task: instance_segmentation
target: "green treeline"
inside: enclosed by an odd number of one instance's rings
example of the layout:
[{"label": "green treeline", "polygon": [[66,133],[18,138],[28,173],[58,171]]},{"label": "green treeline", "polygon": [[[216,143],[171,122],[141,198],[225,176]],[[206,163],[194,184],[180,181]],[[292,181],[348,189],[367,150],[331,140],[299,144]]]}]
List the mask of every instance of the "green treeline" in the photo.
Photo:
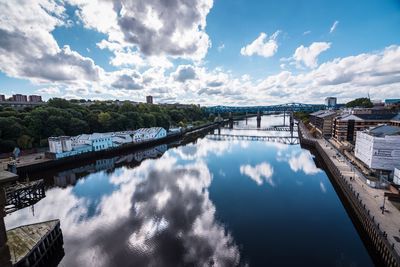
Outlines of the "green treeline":
[{"label": "green treeline", "polygon": [[346,107],[350,108],[355,107],[372,108],[373,106],[373,104],[369,98],[358,98],[356,99],[351,101],[347,103],[346,102]]},{"label": "green treeline", "polygon": [[85,133],[116,131],[135,129],[143,127],[150,127],[159,126],[168,129],[172,126],[185,126],[189,124],[198,125],[206,122],[210,119],[207,113],[202,109],[194,105],[180,109],[173,105],[151,105],[145,104],[133,105],[129,102],[125,102],[121,105],[117,105],[111,102],[97,101],[87,106],[79,104],[79,101],[69,101],[57,98],[53,98],[48,101],[47,105],[40,106],[32,109],[17,110],[8,107],[4,108],[0,107],[0,153],[12,151],[16,145],[22,149],[47,146],[47,138],[51,136],[59,136],[64,135],[73,136]]}]

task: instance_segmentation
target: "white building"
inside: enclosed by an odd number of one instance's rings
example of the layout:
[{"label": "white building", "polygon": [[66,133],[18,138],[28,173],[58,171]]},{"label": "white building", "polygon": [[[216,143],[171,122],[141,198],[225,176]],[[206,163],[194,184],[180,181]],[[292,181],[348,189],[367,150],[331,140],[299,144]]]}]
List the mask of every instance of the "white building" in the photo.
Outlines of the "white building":
[{"label": "white building", "polygon": [[337,103],[337,98],[335,97],[329,97],[325,98],[325,105],[329,107],[335,107]]},{"label": "white building", "polygon": [[357,135],[355,149],[355,156],[367,165],[370,169],[392,171],[396,168],[400,168],[400,127],[387,125],[383,125],[376,127],[369,130],[357,132]]},{"label": "white building", "polygon": [[136,142],[142,142],[150,140],[162,138],[166,136],[167,134],[165,129],[161,127],[153,127],[151,128],[141,128],[135,131],[133,137],[133,141]]},{"label": "white building", "polygon": [[133,139],[131,135],[123,132],[118,132],[116,133],[112,133],[111,136],[110,134],[113,145],[114,146],[119,146],[125,144],[134,142],[133,141]]},{"label": "white building", "polygon": [[73,145],[78,146],[83,145],[87,145],[91,146],[93,151],[98,151],[107,149],[113,147],[112,137],[108,134],[96,133],[92,133],[94,134],[85,134],[79,135],[73,138]]},{"label": "white building", "polygon": [[54,153],[58,153],[70,151],[72,150],[72,145],[71,138],[67,136],[62,136],[58,137],[50,137],[48,138],[49,148],[50,152]]},{"label": "white building", "polygon": [[394,176],[393,181],[395,184],[400,185],[400,170],[399,168],[395,168],[394,172]]}]

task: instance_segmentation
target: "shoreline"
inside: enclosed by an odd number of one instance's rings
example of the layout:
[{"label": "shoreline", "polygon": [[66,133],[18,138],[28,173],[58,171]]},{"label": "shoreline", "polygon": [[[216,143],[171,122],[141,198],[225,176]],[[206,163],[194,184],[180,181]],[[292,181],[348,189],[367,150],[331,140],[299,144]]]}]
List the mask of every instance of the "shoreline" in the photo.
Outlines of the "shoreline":
[{"label": "shoreline", "polygon": [[[40,161],[22,164],[16,164],[16,171],[18,175],[22,175],[28,172],[42,170],[45,168],[51,168],[58,167],[64,164],[71,164],[78,161],[84,160],[88,160],[100,157],[104,157],[116,155],[122,152],[133,151],[149,148],[159,145],[179,141],[179,140],[184,141],[188,138],[192,138],[198,135],[216,128],[222,124],[218,122],[214,122],[196,127],[182,132],[168,135],[162,138],[147,141],[138,143],[131,143],[112,148],[106,150],[94,151],[73,156],[59,159],[44,159]],[[10,164],[7,166],[11,167]]]},{"label": "shoreline", "polygon": [[[382,215],[376,212],[377,208],[374,202],[369,199],[370,196],[366,190],[368,186],[362,181],[358,181],[357,179],[351,180],[349,174],[344,171],[343,166],[336,164],[326,150],[331,149],[327,143],[325,148],[321,144],[324,140],[316,139],[310,136],[304,124],[300,122],[298,127],[300,142],[301,146],[308,150],[312,153],[317,156],[320,161],[329,175],[328,176],[344,206],[348,208],[351,220],[355,222],[355,227],[359,229],[362,233],[361,237],[370,247],[372,253],[371,257],[390,267],[400,266],[400,258],[399,254],[400,246],[394,238],[394,235],[400,233],[395,231],[394,227],[389,227],[391,222],[388,218],[389,214]],[[369,190],[378,190],[374,189],[369,188]]]}]

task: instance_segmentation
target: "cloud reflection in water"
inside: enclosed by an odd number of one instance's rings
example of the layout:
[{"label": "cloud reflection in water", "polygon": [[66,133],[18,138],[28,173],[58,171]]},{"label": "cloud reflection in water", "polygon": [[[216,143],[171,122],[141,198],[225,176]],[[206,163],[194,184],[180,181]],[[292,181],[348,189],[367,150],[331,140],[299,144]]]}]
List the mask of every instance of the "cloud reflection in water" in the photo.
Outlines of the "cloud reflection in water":
[{"label": "cloud reflection in water", "polygon": [[88,207],[88,201],[73,194],[72,186],[64,189],[54,188],[46,192],[47,197],[36,205],[36,214],[33,218],[27,209],[19,211],[7,220],[7,227],[15,226],[20,222],[28,223],[46,220],[53,218],[60,218],[64,234],[66,255],[62,263],[66,266],[180,266],[184,265],[199,266],[234,266],[239,264],[240,260],[239,250],[232,237],[215,218],[215,206],[210,200],[208,191],[212,178],[207,165],[200,161],[179,165],[176,158],[167,153],[163,158],[144,162],[138,167],[134,169],[121,168],[111,174],[102,173],[109,176],[110,183],[117,185],[115,191],[102,197],[95,215],[89,218],[85,217]]}]

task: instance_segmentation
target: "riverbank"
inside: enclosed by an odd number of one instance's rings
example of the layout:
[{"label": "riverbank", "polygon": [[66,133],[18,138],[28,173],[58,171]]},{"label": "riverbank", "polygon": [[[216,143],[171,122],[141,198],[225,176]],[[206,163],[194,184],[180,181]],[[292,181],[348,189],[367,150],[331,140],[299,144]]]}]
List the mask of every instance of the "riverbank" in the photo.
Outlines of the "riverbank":
[{"label": "riverbank", "polygon": [[382,262],[387,266],[400,266],[400,231],[400,212],[390,201],[386,201],[384,213],[380,207],[383,205],[386,191],[369,187],[359,175],[347,163],[336,156],[338,152],[330,143],[323,139],[317,139],[312,137],[304,124],[300,122],[298,127],[299,131],[300,144],[308,148],[313,149],[322,160],[327,169],[331,175],[332,181],[337,187],[343,197],[342,201],[345,201],[351,208],[354,216],[363,230],[365,235],[369,238],[370,243]]},{"label": "riverbank", "polygon": [[16,172],[22,177],[26,172],[41,170],[45,168],[52,168],[60,166],[64,164],[70,164],[79,161],[91,159],[99,157],[112,156],[123,152],[149,148],[155,146],[189,138],[198,136],[198,135],[211,130],[219,126],[219,122],[215,123],[211,123],[189,129],[178,133],[174,133],[161,138],[138,143],[134,143],[126,144],[105,150],[90,152],[60,159],[48,159],[41,155],[30,155],[21,159],[15,164],[8,164],[9,169],[15,168]]}]

